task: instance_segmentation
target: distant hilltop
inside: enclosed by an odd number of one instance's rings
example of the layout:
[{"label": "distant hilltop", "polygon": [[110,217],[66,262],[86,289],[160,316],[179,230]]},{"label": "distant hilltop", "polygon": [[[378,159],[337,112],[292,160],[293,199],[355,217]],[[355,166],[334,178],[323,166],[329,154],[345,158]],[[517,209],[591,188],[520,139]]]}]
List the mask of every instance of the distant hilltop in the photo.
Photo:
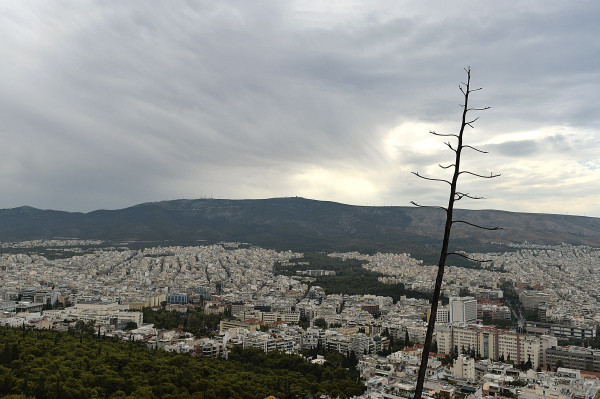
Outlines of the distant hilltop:
[{"label": "distant hilltop", "polygon": [[[199,199],[195,200],[177,200],[145,203],[118,210],[100,210],[87,213],[66,212],[23,207],[0,210],[0,241],[12,241],[59,237],[68,237],[113,241],[156,241],[187,242],[199,240],[244,242],[279,249],[377,252],[378,251],[420,253],[422,258],[433,258],[439,247],[445,215],[442,210],[407,207],[352,206],[339,203],[294,197],[253,200]],[[463,225],[456,225],[453,231],[453,247],[471,252],[495,249],[491,243],[520,243],[525,241],[541,244],[553,244],[568,243],[578,245],[600,246],[600,218],[545,214],[519,213],[491,210],[457,210],[454,217],[477,224],[504,227],[503,231],[483,231]]]}]

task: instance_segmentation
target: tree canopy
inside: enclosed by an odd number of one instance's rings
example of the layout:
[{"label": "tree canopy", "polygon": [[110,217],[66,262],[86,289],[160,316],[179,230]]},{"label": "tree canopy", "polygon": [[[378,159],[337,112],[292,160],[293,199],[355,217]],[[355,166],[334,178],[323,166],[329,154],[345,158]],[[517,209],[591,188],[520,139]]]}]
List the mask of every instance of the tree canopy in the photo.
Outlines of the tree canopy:
[{"label": "tree canopy", "polygon": [[187,399],[255,398],[273,395],[279,398],[288,398],[303,394],[327,394],[333,397],[350,397],[364,392],[364,386],[353,378],[347,370],[329,361],[322,366],[311,364],[300,357],[277,352],[265,353],[256,349],[234,348],[228,360],[206,358],[149,349],[141,343],[120,341],[82,332],[77,334],[53,331],[26,331],[2,327],[0,331],[0,396],[21,395],[16,397],[45,399],[50,398],[78,399],[89,398],[180,398]]}]

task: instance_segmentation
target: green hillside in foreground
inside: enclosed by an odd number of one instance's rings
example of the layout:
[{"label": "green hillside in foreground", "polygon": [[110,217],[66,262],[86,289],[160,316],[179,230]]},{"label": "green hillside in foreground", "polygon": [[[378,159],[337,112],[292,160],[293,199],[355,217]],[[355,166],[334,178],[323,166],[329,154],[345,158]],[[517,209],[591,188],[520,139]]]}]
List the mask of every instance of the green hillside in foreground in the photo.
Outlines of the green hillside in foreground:
[{"label": "green hillside in foreground", "polygon": [[187,399],[264,398],[271,395],[281,398],[294,398],[302,394],[325,394],[347,398],[364,392],[364,386],[347,370],[336,364],[329,363],[319,366],[307,363],[301,357],[277,352],[266,354],[259,350],[234,348],[229,360],[212,359],[172,353],[161,350],[149,350],[141,344],[53,331],[26,331],[1,327],[0,332],[0,397],[12,398],[63,399],[110,398],[147,399],[156,398]]}]

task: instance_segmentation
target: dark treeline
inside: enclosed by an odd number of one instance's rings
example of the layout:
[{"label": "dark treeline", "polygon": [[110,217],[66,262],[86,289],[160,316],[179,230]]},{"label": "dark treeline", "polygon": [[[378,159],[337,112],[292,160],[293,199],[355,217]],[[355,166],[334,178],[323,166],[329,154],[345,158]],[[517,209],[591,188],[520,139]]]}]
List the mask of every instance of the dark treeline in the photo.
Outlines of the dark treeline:
[{"label": "dark treeline", "polygon": [[349,397],[362,393],[365,387],[337,363],[328,362],[321,366],[308,363],[298,356],[274,352],[266,354],[259,350],[234,348],[228,360],[192,357],[188,354],[171,353],[161,350],[151,350],[141,343],[120,341],[83,333],[78,334],[45,330],[28,331],[3,327],[0,330],[0,397],[49,399],[120,398],[135,399],[161,398],[184,399],[262,398],[272,395],[281,398],[294,398],[303,394],[326,394],[332,397]]},{"label": "dark treeline", "polygon": [[189,332],[199,337],[213,335],[215,331],[218,331],[220,321],[227,317],[223,314],[208,314],[200,310],[190,310],[186,313],[182,313],[177,311],[170,311],[163,309],[155,310],[151,308],[143,308],[143,317],[144,323],[152,323],[156,329],[174,329],[182,326],[184,331]]},{"label": "dark treeline", "polygon": [[[429,295],[425,293],[406,288],[403,283],[389,284],[384,284],[378,280],[383,274],[364,269],[362,265],[364,261],[353,259],[343,260],[339,258],[332,258],[323,253],[306,253],[303,258],[293,260],[303,262],[309,262],[309,265],[295,265],[289,266],[275,265],[275,274],[295,275],[296,271],[300,270],[323,269],[336,271],[336,276],[325,276],[317,277],[314,284],[323,288],[327,294],[367,295],[368,294],[392,297],[395,302],[402,296],[406,295],[407,297],[429,299]],[[447,298],[443,297],[442,300],[447,302]]]}]

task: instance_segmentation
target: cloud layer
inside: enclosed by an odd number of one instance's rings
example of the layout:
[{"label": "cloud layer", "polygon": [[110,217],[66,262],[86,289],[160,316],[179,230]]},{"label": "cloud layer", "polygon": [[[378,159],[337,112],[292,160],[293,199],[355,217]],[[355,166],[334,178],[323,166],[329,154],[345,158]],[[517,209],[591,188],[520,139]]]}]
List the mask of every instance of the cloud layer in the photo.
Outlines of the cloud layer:
[{"label": "cloud layer", "polygon": [[244,1],[23,2],[14,0],[0,4],[0,53],[1,59],[0,100],[0,182],[3,186],[0,207],[24,205],[70,210],[116,208],[152,200],[201,197],[250,198],[297,195],[356,204],[407,205],[410,199],[425,203],[445,203],[445,187],[423,182],[409,174],[413,170],[442,176],[437,164],[450,161],[452,154],[428,130],[456,132],[460,116],[458,83],[464,78],[463,66],[472,66],[474,84],[485,87],[474,99],[474,105],[491,105],[467,140],[490,151],[490,155],[467,154],[465,166],[477,172],[499,172],[503,177],[491,182],[465,178],[462,188],[491,198],[485,202],[460,204],[464,207],[600,215],[599,69],[600,29],[595,19],[600,10],[597,2],[524,1],[517,5],[486,1],[433,2],[367,1],[314,2]]}]

